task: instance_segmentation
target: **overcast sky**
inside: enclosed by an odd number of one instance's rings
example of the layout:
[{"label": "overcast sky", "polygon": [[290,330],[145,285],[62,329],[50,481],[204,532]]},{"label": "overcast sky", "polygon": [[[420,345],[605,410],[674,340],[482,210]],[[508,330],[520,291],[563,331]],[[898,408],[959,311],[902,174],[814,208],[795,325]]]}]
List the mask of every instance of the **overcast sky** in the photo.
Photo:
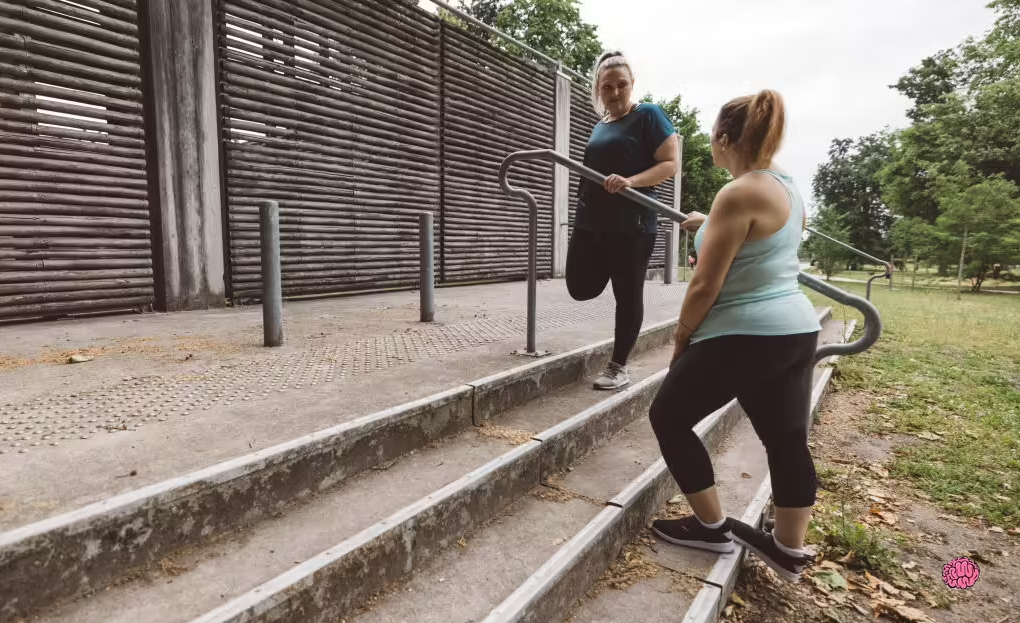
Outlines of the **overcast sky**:
[{"label": "overcast sky", "polygon": [[978,36],[992,25],[995,14],[980,0],[581,0],[582,19],[597,26],[599,36],[606,48],[620,48],[629,56],[637,74],[637,97],[649,91],[656,97],[670,98],[680,93],[686,106],[697,108],[703,128],[708,131],[720,106],[732,97],[769,87],[780,92],[787,102],[788,134],[776,162],[792,173],[805,196],[810,196],[811,180],[834,138],[861,136],[887,127],[904,127],[909,101],[888,87],[925,57],[954,46],[970,35]]},{"label": "overcast sky", "polygon": [[771,87],[781,93],[787,102],[788,132],[777,162],[794,176],[805,195],[809,195],[811,180],[818,165],[825,160],[831,139],[864,135],[888,126],[904,128],[909,101],[888,87],[923,58],[987,30],[994,21],[994,12],[985,8],[986,0],[683,0],[582,0],[582,19],[597,25],[604,46],[623,49],[635,67],[638,94],[650,91],[659,98],[681,94],[686,105],[699,109],[703,128],[709,129],[720,106],[732,97]]}]

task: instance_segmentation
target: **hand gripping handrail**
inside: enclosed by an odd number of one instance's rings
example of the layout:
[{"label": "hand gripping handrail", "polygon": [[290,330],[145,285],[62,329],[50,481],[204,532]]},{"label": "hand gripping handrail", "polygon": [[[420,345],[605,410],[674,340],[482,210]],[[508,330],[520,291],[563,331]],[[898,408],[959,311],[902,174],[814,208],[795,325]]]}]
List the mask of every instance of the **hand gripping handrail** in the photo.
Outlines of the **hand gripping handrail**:
[{"label": "hand gripping handrail", "polygon": [[[527,316],[527,350],[525,354],[538,355],[536,347],[537,287],[537,241],[538,207],[536,200],[529,191],[512,186],[507,178],[510,167],[516,162],[527,160],[546,160],[558,164],[583,177],[601,185],[605,182],[605,176],[550,149],[520,151],[512,153],[505,158],[499,169],[499,179],[501,187],[508,196],[517,197],[525,201],[529,208],[528,287]],[[865,299],[847,292],[801,271],[797,277],[800,283],[840,303],[853,307],[861,312],[864,317],[864,335],[854,342],[843,344],[827,344],[819,347],[814,355],[817,362],[832,356],[856,354],[865,351],[875,343],[881,334],[882,322],[877,308]],[[649,197],[628,187],[618,194],[642,206],[653,210],[660,215],[677,222],[682,222],[688,219],[687,215],[672,209]]]}]

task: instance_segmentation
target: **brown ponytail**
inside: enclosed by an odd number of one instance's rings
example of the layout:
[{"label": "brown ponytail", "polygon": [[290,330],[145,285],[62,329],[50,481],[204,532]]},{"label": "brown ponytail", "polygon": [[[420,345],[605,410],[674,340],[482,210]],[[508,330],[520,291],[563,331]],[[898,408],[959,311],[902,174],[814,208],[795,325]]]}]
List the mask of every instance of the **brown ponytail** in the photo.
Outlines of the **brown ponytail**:
[{"label": "brown ponytail", "polygon": [[781,145],[785,129],[785,107],[782,97],[775,91],[766,89],[753,96],[744,96],[733,99],[723,106],[718,119],[716,131],[716,139],[727,134],[730,146],[754,168],[758,168],[769,163]]}]

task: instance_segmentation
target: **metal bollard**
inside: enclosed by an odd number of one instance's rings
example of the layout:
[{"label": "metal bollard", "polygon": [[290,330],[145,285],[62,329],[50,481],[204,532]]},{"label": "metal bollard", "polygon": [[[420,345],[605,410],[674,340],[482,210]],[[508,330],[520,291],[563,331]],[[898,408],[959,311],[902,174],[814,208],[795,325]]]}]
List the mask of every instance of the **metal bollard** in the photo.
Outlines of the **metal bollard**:
[{"label": "metal bollard", "polygon": [[282,284],[280,250],[279,207],[277,201],[263,201],[260,206],[261,263],[263,290],[262,302],[264,333],[264,346],[269,347],[277,347],[283,345],[282,304]]},{"label": "metal bollard", "polygon": [[434,216],[432,212],[422,212],[419,216],[420,242],[420,318],[421,322],[433,322],[435,317],[434,300],[435,277],[434,264]]}]

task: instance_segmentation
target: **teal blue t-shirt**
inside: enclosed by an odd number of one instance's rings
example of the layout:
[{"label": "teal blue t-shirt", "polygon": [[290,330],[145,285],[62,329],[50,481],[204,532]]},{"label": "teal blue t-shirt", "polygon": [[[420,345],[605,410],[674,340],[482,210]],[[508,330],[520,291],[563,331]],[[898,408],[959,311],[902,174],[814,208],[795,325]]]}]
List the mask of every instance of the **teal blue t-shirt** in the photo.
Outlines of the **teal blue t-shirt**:
[{"label": "teal blue t-shirt", "polygon": [[[654,154],[664,141],[677,132],[660,106],[642,102],[626,116],[613,122],[600,121],[593,129],[585,149],[584,165],[606,175],[617,174],[628,178],[657,165]],[[607,193],[603,187],[582,178],[578,188],[578,199],[575,217],[575,228],[606,232],[635,233],[654,233],[657,229],[657,216],[653,211],[615,194]],[[655,188],[634,188],[656,200]]]}]

